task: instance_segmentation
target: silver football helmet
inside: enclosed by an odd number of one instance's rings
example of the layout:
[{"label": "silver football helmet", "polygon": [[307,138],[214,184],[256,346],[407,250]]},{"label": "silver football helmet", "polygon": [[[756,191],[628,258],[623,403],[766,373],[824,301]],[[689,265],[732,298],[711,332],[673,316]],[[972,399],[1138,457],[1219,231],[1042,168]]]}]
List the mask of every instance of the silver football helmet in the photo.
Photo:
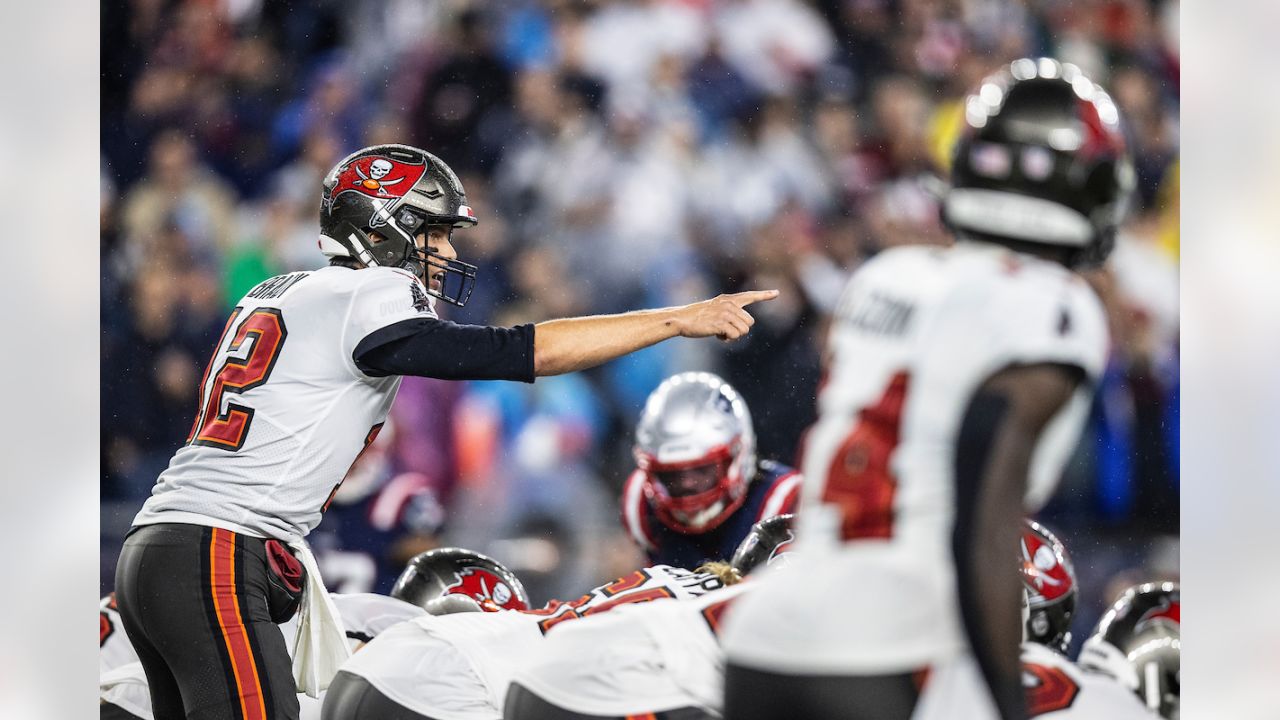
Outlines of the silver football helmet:
[{"label": "silver football helmet", "polygon": [[650,395],[637,426],[634,453],[638,466],[644,477],[644,492],[659,519],[671,529],[688,534],[705,533],[721,524],[743,503],[756,466],[756,444],[750,413],[744,400],[730,385],[716,375],[705,372],[685,372],[667,379]]}]

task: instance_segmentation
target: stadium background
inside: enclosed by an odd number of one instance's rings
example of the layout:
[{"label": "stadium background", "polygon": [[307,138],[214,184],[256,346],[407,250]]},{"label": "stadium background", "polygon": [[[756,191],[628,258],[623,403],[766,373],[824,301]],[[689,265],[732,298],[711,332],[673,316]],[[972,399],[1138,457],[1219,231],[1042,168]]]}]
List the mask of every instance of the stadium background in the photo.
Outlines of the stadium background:
[{"label": "stadium background", "polygon": [[197,382],[228,310],[247,289],[273,273],[322,265],[315,243],[320,177],[338,158],[366,144],[407,141],[440,155],[460,173],[482,225],[454,236],[461,259],[480,265],[480,283],[466,308],[442,308],[451,320],[504,324],[673,304],[740,288],[781,287],[785,296],[758,308],[754,333],[735,345],[677,340],[587,373],[540,380],[535,386],[406,380],[379,452],[365,459],[347,506],[336,503],[313,538],[334,589],[387,588],[398,558],[434,543],[462,544],[494,555],[525,577],[536,600],[571,595],[640,560],[618,528],[615,496],[630,467],[630,431],[645,395],[666,375],[691,368],[718,371],[744,394],[755,418],[762,456],[790,461],[812,412],[824,322],[849,271],[880,249],[903,243],[946,243],[928,178],[943,176],[965,90],[1002,61],[1042,53],[1076,63],[1110,90],[1123,111],[1140,179],[1135,208],[1107,272],[1093,279],[1110,313],[1113,354],[1086,434],[1054,501],[1039,516],[1063,537],[1074,557],[1082,591],[1077,643],[1117,588],[1142,578],[1176,576],[1178,565],[1178,0],[561,0],[492,2],[197,0],[134,0],[102,3],[101,404],[101,591],[109,592],[118,548],[130,520],[191,423]]}]

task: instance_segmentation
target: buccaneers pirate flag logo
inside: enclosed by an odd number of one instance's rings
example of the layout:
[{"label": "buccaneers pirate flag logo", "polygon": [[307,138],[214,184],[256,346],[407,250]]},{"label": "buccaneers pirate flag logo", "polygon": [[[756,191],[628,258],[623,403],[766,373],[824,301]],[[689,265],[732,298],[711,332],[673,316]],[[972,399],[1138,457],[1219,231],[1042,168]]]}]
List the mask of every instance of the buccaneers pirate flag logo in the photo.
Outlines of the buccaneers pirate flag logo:
[{"label": "buccaneers pirate flag logo", "polygon": [[423,176],[427,169],[425,164],[413,164],[381,157],[374,156],[359,159],[349,164],[340,171],[337,182],[332,191],[331,197],[335,198],[343,192],[354,191],[375,198],[401,198]]}]

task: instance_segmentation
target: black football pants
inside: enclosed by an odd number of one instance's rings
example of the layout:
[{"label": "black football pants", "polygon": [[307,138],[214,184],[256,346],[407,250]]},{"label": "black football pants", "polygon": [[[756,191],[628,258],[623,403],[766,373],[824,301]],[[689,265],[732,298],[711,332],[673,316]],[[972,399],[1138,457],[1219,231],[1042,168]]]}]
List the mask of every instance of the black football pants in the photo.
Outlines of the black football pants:
[{"label": "black football pants", "polygon": [[919,699],[919,676],[910,673],[890,675],[853,677],[837,676],[793,676],[760,671],[730,664],[726,666],[724,720],[791,720],[802,718],[809,720],[909,720]]},{"label": "black football pants", "polygon": [[281,631],[271,618],[268,606],[268,567],[263,540],[221,529],[185,524],[161,524],[136,527],[126,538],[116,571],[115,591],[124,629],[141,661],[148,682],[155,720],[296,720],[300,715],[291,663]]},{"label": "black football pants", "polygon": [[339,671],[326,692],[322,708],[322,720],[434,720],[428,716],[417,713],[395,702],[382,693],[364,678],[349,672]]},{"label": "black football pants", "polygon": [[583,714],[562,708],[546,700],[519,684],[512,683],[507,693],[503,715],[505,720],[712,720],[716,717],[700,709],[691,707],[654,712],[639,713],[622,716],[604,716]]}]

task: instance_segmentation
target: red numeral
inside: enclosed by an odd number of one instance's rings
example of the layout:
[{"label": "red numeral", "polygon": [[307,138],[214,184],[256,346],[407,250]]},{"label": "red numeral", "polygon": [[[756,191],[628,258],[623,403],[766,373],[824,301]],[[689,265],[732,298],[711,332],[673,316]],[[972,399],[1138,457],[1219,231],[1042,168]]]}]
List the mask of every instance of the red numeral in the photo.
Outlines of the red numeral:
[{"label": "red numeral", "polygon": [[842,512],[842,538],[846,540],[857,538],[887,538],[892,535],[893,505],[897,482],[890,469],[890,458],[900,439],[900,422],[908,384],[908,374],[901,372],[894,375],[884,393],[877,403],[862,410],[852,431],[838,449],[827,472],[827,482],[822,501],[838,506]]},{"label": "red numeral", "polygon": [[100,612],[100,647],[104,644],[114,631],[113,623],[112,623],[106,612]]},{"label": "red numeral", "polygon": [[322,507],[321,512],[327,511],[337,491],[350,473],[351,469],[355,467],[378,435],[385,423],[379,423],[371,427],[367,434],[361,450],[344,476],[333,488]]},{"label": "red numeral", "polygon": [[1079,691],[1079,687],[1076,682],[1060,669],[1037,664],[1023,662],[1023,669],[1029,718],[1065,709],[1072,705]]},{"label": "red numeral", "polygon": [[600,588],[602,594],[611,599],[583,610],[577,609],[592,599],[592,595],[587,595],[574,602],[557,606],[555,615],[539,622],[539,627],[544,634],[553,627],[563,622],[604,612],[623,604],[640,603],[666,598],[675,598],[674,593],[667,587],[661,586],[644,589],[639,589],[651,577],[645,570],[639,570],[616,580]]},{"label": "red numeral", "polygon": [[[266,382],[281,352],[287,333],[280,309],[262,308],[249,314],[230,335],[230,344],[223,348],[228,334],[225,328],[217,350],[206,371],[201,387],[203,393],[212,363],[222,354],[226,359],[216,373],[206,399],[202,397],[201,407],[188,438],[188,443],[236,451],[243,445],[254,413],[254,409],[228,401],[226,412],[221,410],[224,393],[244,393]],[[252,343],[244,358],[233,357],[248,342]],[[226,325],[230,328],[243,309],[237,307]]]},{"label": "red numeral", "polygon": [[725,613],[733,602],[737,599],[736,595],[726,600],[723,600],[712,604],[703,609],[702,615],[714,635],[719,636]]}]

